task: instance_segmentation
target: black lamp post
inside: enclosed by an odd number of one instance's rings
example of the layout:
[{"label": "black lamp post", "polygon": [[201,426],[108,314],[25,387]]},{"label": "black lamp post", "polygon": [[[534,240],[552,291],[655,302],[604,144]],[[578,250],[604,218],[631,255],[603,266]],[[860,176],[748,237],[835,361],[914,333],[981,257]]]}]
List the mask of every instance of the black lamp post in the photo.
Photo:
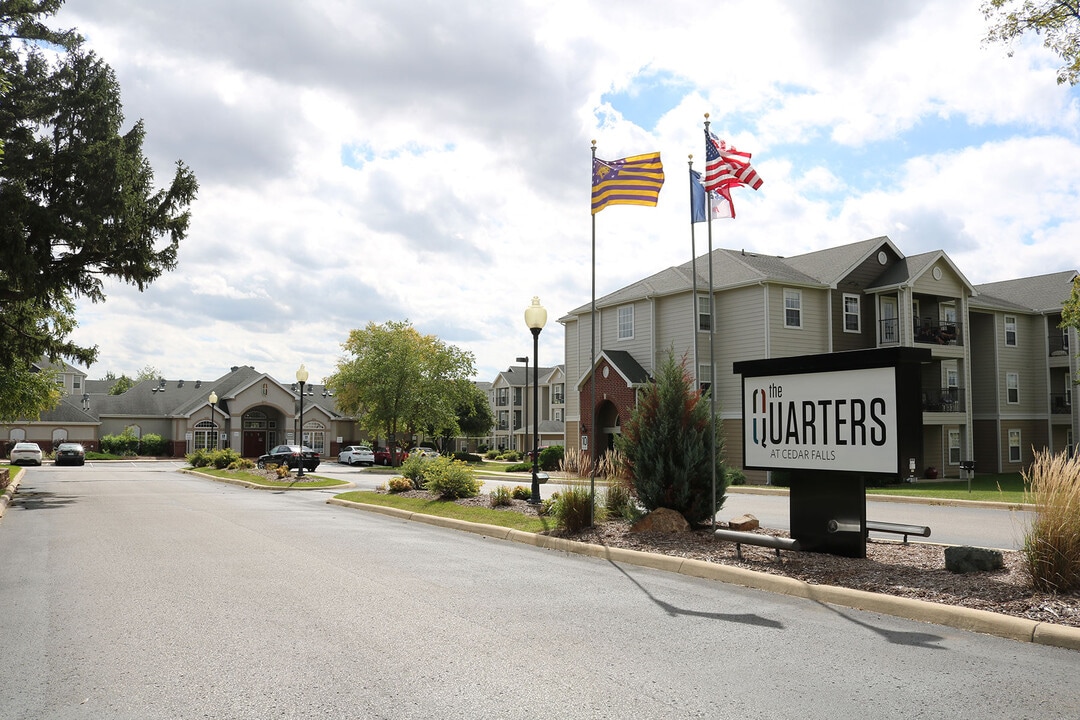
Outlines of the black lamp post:
[{"label": "black lamp post", "polygon": [[540,303],[539,298],[534,296],[530,305],[525,311],[525,321],[533,336],[534,353],[533,358],[533,413],[534,439],[532,465],[532,482],[530,504],[541,504],[539,488],[538,444],[539,440],[538,427],[538,408],[539,404],[538,389],[538,337],[547,320],[547,311]]},{"label": "black lamp post", "polygon": [[524,362],[525,366],[525,377],[526,381],[525,385],[523,409],[522,419],[523,435],[523,442],[527,447],[528,435],[527,431],[528,423],[528,399],[529,379],[528,375],[529,361],[528,356],[515,358],[517,362]]},{"label": "black lamp post", "polygon": [[208,400],[212,408],[212,421],[215,427],[215,438],[214,449],[217,449],[218,443],[219,445],[220,432],[217,428],[216,423],[216,405],[219,399],[215,391],[212,391],[209,396]]},{"label": "black lamp post", "polygon": [[299,433],[300,459],[299,468],[297,477],[302,479],[305,475],[304,472],[303,439],[304,419],[303,421],[304,405],[304,387],[309,377],[309,373],[302,362],[296,373],[295,377],[300,386],[300,420]]}]

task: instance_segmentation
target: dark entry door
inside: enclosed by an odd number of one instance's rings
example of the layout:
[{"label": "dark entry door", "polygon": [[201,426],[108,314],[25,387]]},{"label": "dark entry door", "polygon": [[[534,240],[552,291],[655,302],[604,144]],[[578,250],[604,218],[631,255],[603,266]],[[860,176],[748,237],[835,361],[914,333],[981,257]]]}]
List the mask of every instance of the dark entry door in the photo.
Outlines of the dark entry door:
[{"label": "dark entry door", "polygon": [[245,430],[243,436],[243,450],[242,455],[245,457],[257,457],[266,453],[266,432],[259,430]]}]

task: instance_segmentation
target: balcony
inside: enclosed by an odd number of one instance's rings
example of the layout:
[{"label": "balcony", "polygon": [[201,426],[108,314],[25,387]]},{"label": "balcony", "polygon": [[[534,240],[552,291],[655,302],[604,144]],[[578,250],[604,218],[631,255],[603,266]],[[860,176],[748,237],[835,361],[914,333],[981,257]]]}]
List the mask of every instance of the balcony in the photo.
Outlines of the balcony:
[{"label": "balcony", "polygon": [[1071,395],[1063,394],[1051,394],[1050,399],[1050,408],[1051,414],[1071,414],[1072,410],[1071,405]]},{"label": "balcony", "polygon": [[1058,332],[1051,332],[1048,337],[1048,341],[1049,355],[1053,357],[1068,355],[1069,349],[1068,336],[1060,331]]},{"label": "balcony", "polygon": [[920,344],[955,345],[962,344],[962,324],[958,322],[933,322],[925,320],[914,328],[915,343]]},{"label": "balcony", "polygon": [[964,388],[955,387],[924,389],[922,395],[922,412],[939,413],[953,413],[965,411],[965,401]]}]

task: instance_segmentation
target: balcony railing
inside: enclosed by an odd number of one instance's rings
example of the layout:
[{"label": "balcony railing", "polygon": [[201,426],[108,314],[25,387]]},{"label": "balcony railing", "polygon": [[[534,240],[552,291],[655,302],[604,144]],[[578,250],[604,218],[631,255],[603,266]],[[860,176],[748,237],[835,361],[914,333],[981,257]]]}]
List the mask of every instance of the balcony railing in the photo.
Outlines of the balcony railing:
[{"label": "balcony railing", "polygon": [[964,388],[956,387],[946,387],[934,389],[924,389],[922,395],[922,411],[927,412],[940,412],[944,413],[965,412],[965,401]]},{"label": "balcony railing", "polygon": [[1058,332],[1056,333],[1050,333],[1048,339],[1049,355],[1054,356],[1068,355],[1069,350],[1068,335]]},{"label": "balcony railing", "polygon": [[954,345],[961,344],[962,334],[962,324],[957,322],[927,323],[925,321],[915,327],[915,343],[946,345]]},{"label": "balcony railing", "polygon": [[1071,414],[1072,410],[1071,403],[1071,395],[1063,394],[1051,394],[1050,399],[1051,403],[1050,408],[1052,414]]}]

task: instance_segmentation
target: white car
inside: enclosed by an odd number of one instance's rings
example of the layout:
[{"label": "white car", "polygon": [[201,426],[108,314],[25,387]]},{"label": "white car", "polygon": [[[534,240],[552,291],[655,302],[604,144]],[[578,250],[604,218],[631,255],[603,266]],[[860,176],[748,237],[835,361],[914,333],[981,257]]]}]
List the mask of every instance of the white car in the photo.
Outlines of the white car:
[{"label": "white car", "polygon": [[351,465],[364,465],[373,466],[375,463],[375,457],[371,448],[363,445],[353,445],[343,448],[338,457],[339,463]]},{"label": "white car", "polygon": [[10,452],[9,458],[11,465],[27,464],[42,465],[43,455],[41,448],[37,443],[27,442],[17,442]]},{"label": "white car", "polygon": [[433,449],[425,447],[413,447],[408,450],[408,457],[411,458],[416,457],[425,460],[433,460],[441,456],[439,453]]}]

